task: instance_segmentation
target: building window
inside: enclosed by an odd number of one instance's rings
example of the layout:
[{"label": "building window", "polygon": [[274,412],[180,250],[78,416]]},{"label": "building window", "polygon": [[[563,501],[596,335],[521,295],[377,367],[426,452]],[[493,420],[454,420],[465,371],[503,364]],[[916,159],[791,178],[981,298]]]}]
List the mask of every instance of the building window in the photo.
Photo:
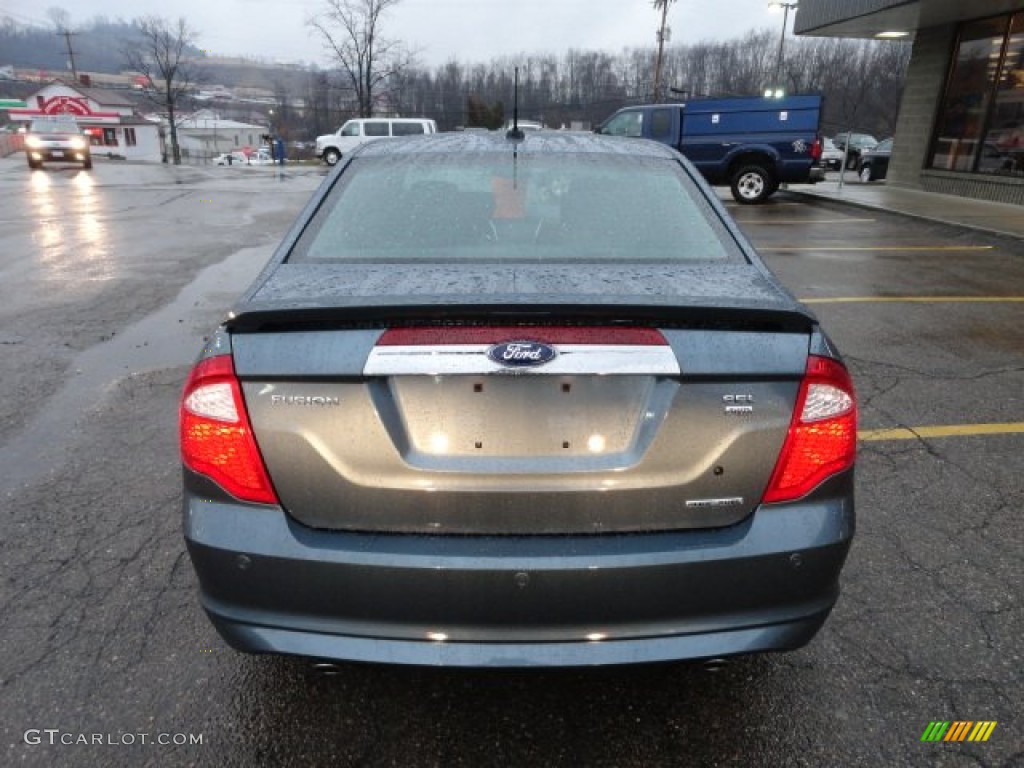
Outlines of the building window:
[{"label": "building window", "polygon": [[955,171],[1024,176],[1024,13],[1017,13],[967,23],[962,26],[936,130],[929,164],[931,168]]},{"label": "building window", "polygon": [[137,144],[135,129],[130,127],[125,127],[124,132],[125,142],[126,146],[136,146]]},{"label": "building window", "polygon": [[118,142],[115,128],[103,128],[104,136],[104,146],[118,146]]}]

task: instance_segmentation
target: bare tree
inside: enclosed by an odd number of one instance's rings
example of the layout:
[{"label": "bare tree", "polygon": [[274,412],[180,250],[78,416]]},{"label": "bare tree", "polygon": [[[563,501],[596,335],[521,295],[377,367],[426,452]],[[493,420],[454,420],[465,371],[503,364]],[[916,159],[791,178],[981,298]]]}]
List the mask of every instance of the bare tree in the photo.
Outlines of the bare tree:
[{"label": "bare tree", "polygon": [[173,163],[180,166],[181,156],[177,133],[177,126],[180,119],[179,104],[203,79],[202,70],[197,60],[188,56],[188,49],[193,48],[198,35],[181,16],[176,23],[155,15],[135,20],[138,33],[137,39],[125,47],[123,52],[127,66],[141,74],[150,86],[144,91],[149,98],[166,116],[169,127]]},{"label": "bare tree", "polygon": [[381,33],[381,18],[385,11],[398,4],[401,0],[325,0],[326,10],[307,23],[322,36],[325,47],[336,60],[350,84],[360,117],[371,117],[380,95],[380,91],[389,80],[412,64],[411,56],[402,46],[400,42],[384,38]]},{"label": "bare tree", "polygon": [[58,33],[62,32],[70,28],[70,14],[64,8],[57,6],[52,6],[46,9],[46,16],[51,22]]}]

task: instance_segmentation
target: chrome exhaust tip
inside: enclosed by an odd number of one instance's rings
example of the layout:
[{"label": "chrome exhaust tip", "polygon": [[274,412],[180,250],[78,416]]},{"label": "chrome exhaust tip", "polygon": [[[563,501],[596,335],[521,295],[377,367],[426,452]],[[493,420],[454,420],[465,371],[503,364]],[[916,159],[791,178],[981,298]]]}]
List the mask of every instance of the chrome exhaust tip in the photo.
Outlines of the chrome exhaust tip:
[{"label": "chrome exhaust tip", "polygon": [[310,663],[310,669],[314,672],[325,677],[331,677],[339,675],[341,672],[341,668],[337,663],[326,661],[315,661]]},{"label": "chrome exhaust tip", "polygon": [[703,667],[706,672],[713,673],[719,672],[727,666],[729,662],[724,658],[711,658],[713,659],[708,659],[703,662]]}]

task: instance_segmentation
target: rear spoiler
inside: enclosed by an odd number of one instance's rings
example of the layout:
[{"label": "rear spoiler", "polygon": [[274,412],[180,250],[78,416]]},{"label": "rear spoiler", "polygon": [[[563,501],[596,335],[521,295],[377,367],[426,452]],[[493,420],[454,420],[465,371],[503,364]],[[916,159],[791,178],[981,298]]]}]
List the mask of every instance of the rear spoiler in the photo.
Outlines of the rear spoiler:
[{"label": "rear spoiler", "polygon": [[811,312],[802,306],[771,308],[738,304],[690,305],[612,303],[582,304],[542,303],[532,296],[530,305],[510,303],[486,303],[454,306],[443,303],[400,304],[379,303],[356,306],[337,306],[282,304],[248,304],[229,313],[223,324],[227,331],[234,333],[361,329],[429,325],[557,325],[646,326],[652,327],[811,333],[817,326],[817,320]]}]

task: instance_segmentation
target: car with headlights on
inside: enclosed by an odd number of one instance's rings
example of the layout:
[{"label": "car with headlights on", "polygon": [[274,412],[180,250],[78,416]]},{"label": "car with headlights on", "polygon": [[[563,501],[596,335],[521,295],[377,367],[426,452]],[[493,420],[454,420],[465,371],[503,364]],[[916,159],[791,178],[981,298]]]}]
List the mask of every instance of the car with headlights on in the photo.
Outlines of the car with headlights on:
[{"label": "car with headlights on", "polygon": [[668,146],[644,140],[539,131],[519,135],[458,133],[371,143],[341,160],[292,227],[264,270],[209,338],[187,378],[180,405],[185,541],[198,578],[200,602],[222,637],[237,650],[339,660],[454,666],[568,666],[711,659],[798,648],[812,639],[838,599],[839,577],[855,530],[853,486],[857,409],[849,371],[816,318],[778,283],[689,161]]},{"label": "car with headlights on", "polygon": [[35,119],[31,122],[25,136],[25,148],[28,165],[33,169],[38,169],[46,162],[60,162],[81,163],[84,169],[92,169],[92,164],[89,137],[83,133],[74,119],[59,117]]}]

